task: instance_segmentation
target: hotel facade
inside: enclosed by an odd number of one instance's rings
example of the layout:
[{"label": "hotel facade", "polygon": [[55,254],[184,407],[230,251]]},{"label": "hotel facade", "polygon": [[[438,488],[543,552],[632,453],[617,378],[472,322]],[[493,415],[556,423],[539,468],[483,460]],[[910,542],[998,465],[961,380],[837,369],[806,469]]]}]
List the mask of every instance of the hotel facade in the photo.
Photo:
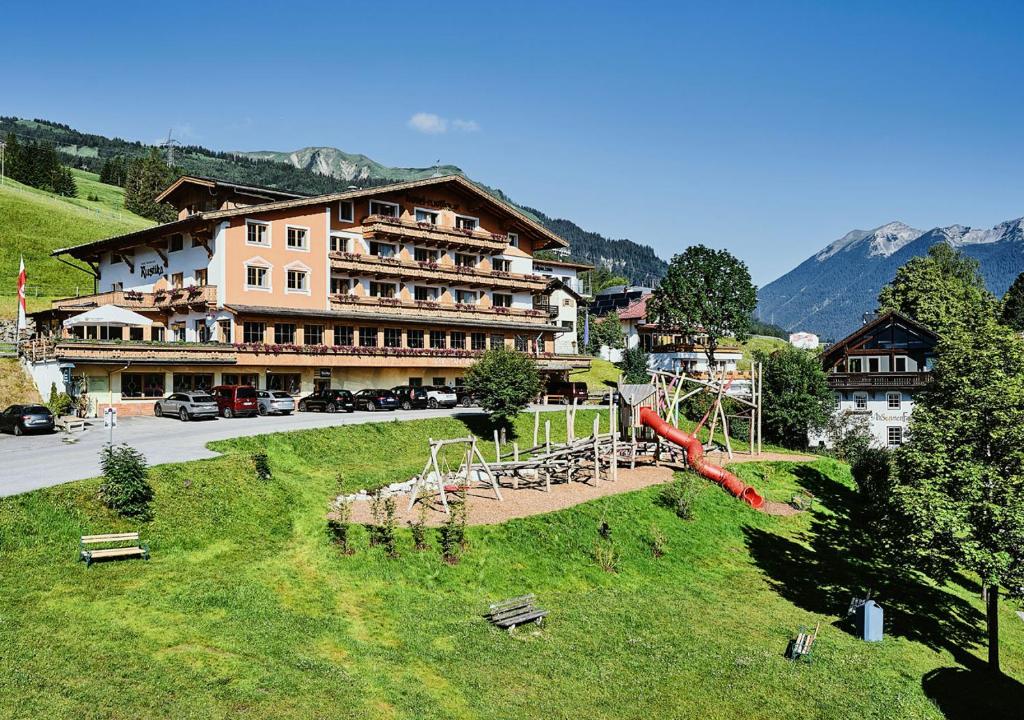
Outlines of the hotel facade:
[{"label": "hotel facade", "polygon": [[[587,266],[560,267],[557,274],[536,270],[534,252],[564,248],[568,243],[526,215],[456,175],[311,197],[187,176],[176,181],[157,198],[178,208],[177,221],[55,252],[63,260],[87,268],[95,278],[95,294],[53,301],[51,309],[35,314],[36,336],[22,347],[27,366],[45,395],[51,381],[86,399],[91,414],[110,406],[131,414],[151,413],[154,398],[174,392],[235,383],[301,395],[323,387],[358,389],[405,385],[458,385],[467,367],[486,349],[503,346],[532,355],[543,373],[564,375],[591,362],[574,353],[576,305],[581,298],[574,272]],[[139,314],[152,323],[123,326],[75,322],[84,312],[109,305]]]}]

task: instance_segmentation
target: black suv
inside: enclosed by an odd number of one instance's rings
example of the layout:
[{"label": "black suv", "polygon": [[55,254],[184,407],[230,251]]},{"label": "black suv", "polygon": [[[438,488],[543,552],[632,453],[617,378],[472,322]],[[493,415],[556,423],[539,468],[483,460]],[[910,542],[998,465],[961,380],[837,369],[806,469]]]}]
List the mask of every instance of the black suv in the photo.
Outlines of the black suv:
[{"label": "black suv", "polygon": [[355,396],[355,401],[357,409],[370,411],[383,410],[396,410],[399,406],[399,401],[395,394],[391,391],[386,389],[365,389],[358,392]]},{"label": "black suv", "polygon": [[406,385],[393,387],[391,390],[397,397],[401,408],[405,410],[418,409],[426,408],[428,405],[428,394],[426,388]]},{"label": "black suv", "polygon": [[355,406],[353,395],[350,391],[342,389],[327,389],[317,391],[306,397],[299,400],[298,407],[299,412],[316,411],[333,413],[338,411],[354,412]]}]

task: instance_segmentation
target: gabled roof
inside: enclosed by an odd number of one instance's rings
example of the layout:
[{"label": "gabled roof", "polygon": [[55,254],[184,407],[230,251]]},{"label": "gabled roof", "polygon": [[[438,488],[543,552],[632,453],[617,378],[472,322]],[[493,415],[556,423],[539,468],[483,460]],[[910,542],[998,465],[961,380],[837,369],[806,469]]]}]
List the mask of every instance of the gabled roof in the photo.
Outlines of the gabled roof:
[{"label": "gabled roof", "polygon": [[261,197],[268,201],[309,197],[304,194],[266,187],[241,184],[204,176],[184,175],[173,182],[154,199],[158,203],[164,202],[182,187],[189,185],[200,187],[215,191],[222,188],[245,195],[256,197]]},{"label": "gabled roof", "polygon": [[837,358],[881,328],[894,324],[903,325],[914,333],[934,343],[938,341],[938,335],[919,322],[912,318],[896,311],[889,311],[879,315],[837,342],[829,346],[821,355],[823,361]]},{"label": "gabled roof", "polygon": [[553,260],[545,258],[535,258],[534,259],[535,264],[544,264],[558,267],[573,268],[578,270],[587,271],[593,270],[595,266],[570,260]]},{"label": "gabled roof", "polygon": [[577,292],[561,279],[556,277],[551,280],[544,290],[549,291],[555,289],[560,289],[567,293],[579,303],[585,298]]},{"label": "gabled roof", "polygon": [[633,302],[618,314],[619,320],[644,320],[646,317],[646,312],[647,300],[652,296],[649,292]]}]

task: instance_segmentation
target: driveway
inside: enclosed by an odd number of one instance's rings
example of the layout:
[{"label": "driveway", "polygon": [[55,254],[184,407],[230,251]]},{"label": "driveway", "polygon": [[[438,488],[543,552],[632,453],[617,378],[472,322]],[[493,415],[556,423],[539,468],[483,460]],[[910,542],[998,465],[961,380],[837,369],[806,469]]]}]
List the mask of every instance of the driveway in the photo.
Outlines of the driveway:
[{"label": "driveway", "polygon": [[[141,417],[120,418],[112,436],[115,444],[126,443],[143,453],[150,465],[216,457],[216,453],[205,448],[208,442],[237,437],[342,425],[398,420],[426,419],[464,414],[481,414],[479,409],[456,408],[369,413],[357,412],[352,414],[300,413],[291,415],[184,422],[169,418]],[[101,419],[92,419],[86,432],[76,434],[80,441],[74,444],[64,444],[63,434],[14,436],[0,433],[0,497],[100,475],[99,456],[108,436]]]}]

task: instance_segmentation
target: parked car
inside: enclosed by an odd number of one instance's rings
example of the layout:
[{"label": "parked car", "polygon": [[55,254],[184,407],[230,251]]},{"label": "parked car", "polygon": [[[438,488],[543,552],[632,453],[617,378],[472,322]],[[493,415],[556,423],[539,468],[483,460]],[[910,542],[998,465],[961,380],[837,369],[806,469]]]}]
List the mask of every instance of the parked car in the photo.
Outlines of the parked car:
[{"label": "parked car", "polygon": [[355,401],[356,409],[372,411],[379,410],[396,410],[399,406],[399,401],[397,396],[392,391],[385,389],[364,389],[354,395]]},{"label": "parked car", "polygon": [[446,386],[429,386],[426,388],[428,399],[427,406],[432,409],[440,407],[444,407],[448,408],[455,407],[458,403],[458,398],[457,394],[453,388]]},{"label": "parked car", "polygon": [[15,404],[6,408],[0,417],[0,431],[12,432],[15,436],[19,436],[27,432],[53,432],[55,428],[55,420],[53,414],[46,406],[35,404]]},{"label": "parked car", "polygon": [[317,391],[299,401],[298,408],[300,412],[315,411],[334,413],[339,411],[352,412],[357,408],[351,392],[343,389],[327,389]]},{"label": "parked car", "polygon": [[219,413],[219,408],[216,400],[210,393],[203,391],[173,393],[167,397],[156,401],[154,405],[154,413],[155,417],[176,416],[182,421],[203,418],[210,419],[216,418]]},{"label": "parked car", "polygon": [[216,401],[221,415],[226,418],[246,416],[254,416],[258,413],[257,392],[252,386],[232,385],[219,385],[210,390]]},{"label": "parked car", "polygon": [[397,396],[401,408],[405,410],[418,409],[426,408],[428,405],[428,396],[426,388],[405,385],[392,388],[391,391]]},{"label": "parked car", "polygon": [[574,400],[580,403],[584,402],[588,399],[589,395],[586,383],[582,382],[550,381],[547,387],[547,394],[561,396],[564,404],[572,404]]},{"label": "parked car", "polygon": [[271,414],[289,415],[295,410],[295,400],[291,395],[283,391],[257,390],[257,410],[259,415],[264,416]]},{"label": "parked car", "polygon": [[454,389],[457,399],[457,404],[463,407],[469,407],[479,405],[480,399],[479,395],[471,392],[465,385],[456,385]]}]

